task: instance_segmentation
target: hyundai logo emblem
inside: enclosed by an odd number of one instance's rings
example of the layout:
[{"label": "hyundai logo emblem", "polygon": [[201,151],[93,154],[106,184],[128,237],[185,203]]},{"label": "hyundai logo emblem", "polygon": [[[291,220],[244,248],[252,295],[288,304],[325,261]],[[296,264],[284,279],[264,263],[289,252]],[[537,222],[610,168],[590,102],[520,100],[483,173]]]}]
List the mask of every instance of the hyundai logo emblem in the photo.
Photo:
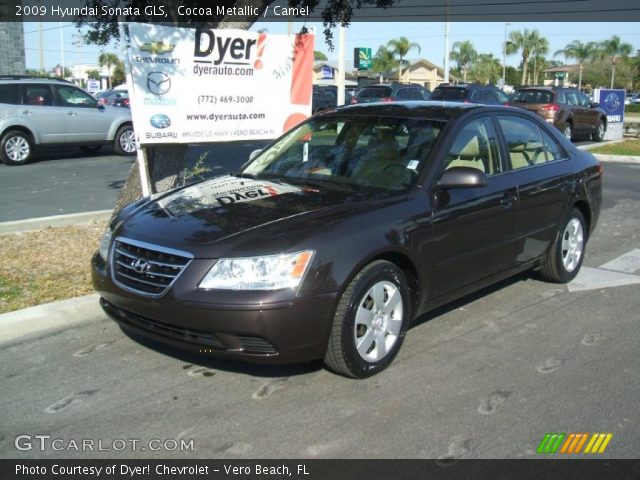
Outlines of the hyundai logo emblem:
[{"label": "hyundai logo emblem", "polygon": [[170,118],[167,115],[163,114],[154,114],[150,119],[150,124],[155,128],[159,129],[163,129],[169,127],[171,124]]},{"label": "hyundai logo emblem", "polygon": [[150,92],[156,95],[160,96],[166,94],[170,90],[171,86],[171,81],[170,77],[166,74],[162,72],[150,72],[147,76],[147,87]]},{"label": "hyundai logo emblem", "polygon": [[143,274],[148,272],[150,270],[151,266],[145,259],[141,258],[136,258],[131,264],[132,267],[135,272],[139,274]]}]

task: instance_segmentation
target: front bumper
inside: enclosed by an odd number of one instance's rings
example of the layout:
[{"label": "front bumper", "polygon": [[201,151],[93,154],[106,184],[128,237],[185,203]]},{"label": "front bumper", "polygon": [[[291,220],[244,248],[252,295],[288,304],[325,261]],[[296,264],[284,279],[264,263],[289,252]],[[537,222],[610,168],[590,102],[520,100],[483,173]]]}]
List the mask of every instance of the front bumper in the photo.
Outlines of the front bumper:
[{"label": "front bumper", "polygon": [[242,308],[236,305],[194,302],[178,283],[160,298],[148,298],[125,290],[114,284],[104,261],[97,253],[92,260],[92,277],[94,287],[101,297],[100,302],[103,310],[125,330],[178,348],[205,355],[268,364],[293,363],[319,359],[324,357],[337,297],[335,293],[321,295],[272,304],[252,304]]}]

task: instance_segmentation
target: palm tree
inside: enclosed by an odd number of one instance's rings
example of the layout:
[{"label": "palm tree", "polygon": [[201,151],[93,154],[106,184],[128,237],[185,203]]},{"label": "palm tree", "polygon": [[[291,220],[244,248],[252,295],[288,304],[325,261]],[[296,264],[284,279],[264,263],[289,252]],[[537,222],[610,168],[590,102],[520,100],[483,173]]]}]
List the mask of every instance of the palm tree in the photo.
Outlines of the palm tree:
[{"label": "palm tree", "polygon": [[394,57],[398,57],[398,80],[401,81],[402,65],[408,65],[408,61],[405,60],[406,55],[413,49],[416,48],[420,54],[420,46],[416,43],[410,42],[408,38],[404,37],[399,38],[390,40],[387,45]]},{"label": "palm tree", "polygon": [[547,39],[538,35],[534,36],[533,45],[531,51],[531,55],[533,58],[534,63],[533,68],[533,83],[537,85],[538,83],[538,77],[539,71],[538,66],[540,63],[541,69],[543,69],[542,65],[546,62],[544,55],[548,52],[549,48],[549,44]]},{"label": "palm tree", "polygon": [[469,69],[478,58],[478,54],[470,41],[458,41],[453,44],[450,54],[450,59],[454,61],[458,64],[458,69],[462,72],[463,80],[466,84],[467,78],[467,73]]},{"label": "palm tree", "polygon": [[112,84],[112,75],[111,70],[112,66],[118,65],[119,60],[116,54],[110,53],[102,52],[99,57],[98,62],[101,67],[106,66],[108,73],[108,88],[111,88]]},{"label": "palm tree", "polygon": [[596,55],[601,58],[609,57],[611,60],[612,69],[611,80],[611,84],[610,88],[613,89],[614,85],[616,66],[617,61],[619,57],[625,58],[632,54],[633,48],[629,43],[624,43],[616,34],[613,37],[600,43],[599,48]]},{"label": "palm tree", "polygon": [[583,65],[584,63],[594,57],[597,46],[595,42],[584,43],[578,40],[574,40],[574,41],[566,45],[564,49],[556,51],[553,56],[557,56],[563,54],[566,59],[575,59],[579,65],[579,78],[578,87],[580,90],[582,81]]},{"label": "palm tree", "polygon": [[371,68],[372,72],[381,74],[384,76],[389,76],[394,69],[398,66],[399,62],[395,57],[392,51],[384,46],[380,46],[372,60],[372,64]]},{"label": "palm tree", "polygon": [[470,71],[471,76],[480,83],[486,84],[495,82],[497,79],[501,78],[502,70],[500,59],[493,56],[493,54],[479,54]]},{"label": "palm tree", "polygon": [[510,32],[509,39],[506,45],[506,53],[510,55],[522,50],[522,77],[521,84],[525,84],[527,76],[528,59],[538,46],[541,38],[539,31],[535,29],[531,31],[525,28],[523,32],[515,31]]}]

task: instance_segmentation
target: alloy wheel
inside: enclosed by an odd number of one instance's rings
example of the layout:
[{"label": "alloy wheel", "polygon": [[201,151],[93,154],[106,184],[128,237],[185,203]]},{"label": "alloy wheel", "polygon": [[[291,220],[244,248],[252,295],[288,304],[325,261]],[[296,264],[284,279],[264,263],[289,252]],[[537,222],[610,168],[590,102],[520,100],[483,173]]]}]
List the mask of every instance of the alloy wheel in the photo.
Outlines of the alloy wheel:
[{"label": "alloy wheel", "polygon": [[562,260],[565,270],[570,273],[574,271],[579,264],[583,253],[584,245],[584,234],[582,224],[578,218],[572,218],[568,223],[564,231],[562,239]]}]

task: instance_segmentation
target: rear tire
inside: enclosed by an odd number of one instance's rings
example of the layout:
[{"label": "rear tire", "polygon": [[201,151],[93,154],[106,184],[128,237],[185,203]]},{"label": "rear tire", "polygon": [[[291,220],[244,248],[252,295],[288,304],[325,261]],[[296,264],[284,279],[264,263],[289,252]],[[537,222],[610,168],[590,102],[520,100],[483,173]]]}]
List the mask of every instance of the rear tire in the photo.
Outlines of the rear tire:
[{"label": "rear tire", "polygon": [[118,130],[115,136],[114,143],[114,149],[117,154],[125,156],[132,155],[136,154],[136,149],[135,136],[134,131],[132,125],[122,125]]},{"label": "rear tire", "polygon": [[557,234],[556,239],[540,272],[543,278],[548,281],[556,283],[567,283],[574,279],[580,270],[584,256],[587,239],[587,234],[586,223],[582,214],[578,209],[572,208]]},{"label": "rear tire", "polygon": [[411,316],[411,307],[408,283],[402,271],[391,262],[379,260],[371,263],[365,267],[356,275],[342,295],[335,313],[330,337],[324,361],[333,371],[352,378],[365,378],[378,373],[390,365],[400,348],[407,331]]},{"label": "rear tire", "polygon": [[10,166],[21,165],[28,163],[31,160],[33,151],[33,143],[30,136],[24,132],[19,130],[11,130],[4,135],[0,141],[0,157],[5,164]]}]

